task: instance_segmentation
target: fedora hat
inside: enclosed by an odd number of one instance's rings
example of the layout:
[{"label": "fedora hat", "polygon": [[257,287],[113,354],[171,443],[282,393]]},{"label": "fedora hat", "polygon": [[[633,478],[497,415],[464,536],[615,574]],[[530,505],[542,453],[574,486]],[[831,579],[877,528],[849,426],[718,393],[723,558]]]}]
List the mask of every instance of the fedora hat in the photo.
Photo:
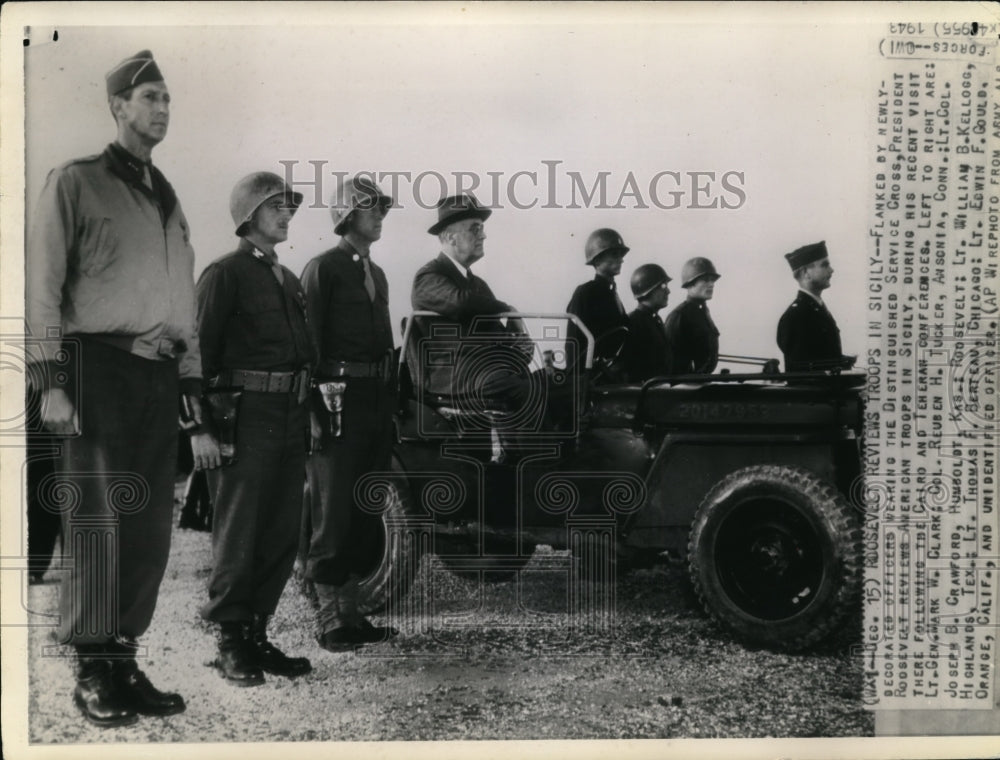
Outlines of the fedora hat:
[{"label": "fedora hat", "polygon": [[428,233],[436,235],[453,223],[469,218],[477,218],[484,221],[492,214],[492,210],[481,206],[476,198],[470,192],[457,195],[446,197],[437,204],[438,221],[428,229]]}]

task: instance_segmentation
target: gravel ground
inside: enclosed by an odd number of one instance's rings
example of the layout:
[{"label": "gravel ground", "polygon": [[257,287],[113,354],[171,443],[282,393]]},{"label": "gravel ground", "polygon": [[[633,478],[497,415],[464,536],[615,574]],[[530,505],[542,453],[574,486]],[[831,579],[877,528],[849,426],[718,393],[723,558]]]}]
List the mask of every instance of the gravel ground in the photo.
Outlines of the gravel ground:
[{"label": "gravel ground", "polygon": [[[402,618],[403,636],[354,653],[328,654],[313,641],[313,613],[293,583],[289,583],[272,625],[272,638],[286,653],[309,656],[314,672],[295,681],[269,676],[264,687],[232,688],[207,664],[214,656],[213,632],[197,617],[211,563],[209,535],[177,529],[153,625],[143,641],[149,652],[142,666],[158,687],[181,692],[187,701],[187,712],[170,718],[146,718],[126,729],[99,729],[86,723],[71,704],[71,665],[65,658],[41,656],[41,648],[55,641],[51,629],[36,626],[30,636],[29,738],[37,743],[503,739],[814,737],[872,736],[873,716],[861,708],[861,666],[840,644],[799,656],[751,650],[730,638],[692,605],[681,568],[665,565],[618,578],[617,611],[613,633],[568,629],[564,553],[540,550],[516,583],[484,584],[454,577],[432,558],[425,558],[411,597],[432,605],[434,616]],[[30,609],[41,614],[55,609],[57,586],[51,582],[29,588]]]}]

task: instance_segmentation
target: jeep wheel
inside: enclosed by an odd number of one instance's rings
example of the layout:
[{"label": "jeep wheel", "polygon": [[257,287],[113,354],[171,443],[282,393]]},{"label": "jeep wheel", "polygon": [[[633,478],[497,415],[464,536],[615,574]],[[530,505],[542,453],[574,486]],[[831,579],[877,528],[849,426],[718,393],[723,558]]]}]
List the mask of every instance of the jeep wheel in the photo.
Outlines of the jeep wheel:
[{"label": "jeep wheel", "polygon": [[404,529],[405,519],[411,512],[411,497],[405,474],[399,462],[393,457],[391,468],[393,475],[385,485],[387,493],[388,504],[381,517],[382,527],[380,551],[376,553],[369,571],[360,581],[358,605],[361,612],[366,615],[380,612],[386,609],[391,600],[395,609],[401,609],[401,603],[408,593],[417,575],[422,555],[431,540],[430,536],[423,537]]},{"label": "jeep wheel", "polygon": [[804,649],[821,641],[858,608],[862,575],[862,537],[858,517],[834,487],[802,468],[766,465],[745,468],[728,475],[707,494],[695,515],[688,545],[689,573],[700,604],[713,616],[742,639],[786,652]]}]

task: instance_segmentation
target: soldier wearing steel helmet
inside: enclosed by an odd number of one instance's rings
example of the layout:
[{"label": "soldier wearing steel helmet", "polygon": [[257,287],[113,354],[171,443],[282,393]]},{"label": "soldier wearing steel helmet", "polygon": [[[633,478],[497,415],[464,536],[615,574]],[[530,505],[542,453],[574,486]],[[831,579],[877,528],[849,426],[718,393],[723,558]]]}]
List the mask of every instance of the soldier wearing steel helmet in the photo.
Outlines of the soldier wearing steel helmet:
[{"label": "soldier wearing steel helmet", "polygon": [[303,198],[274,173],[258,171],[241,179],[232,190],[230,209],[239,243],[236,250],[214,261],[204,271],[197,285],[199,330],[204,375],[209,393],[236,388],[241,394],[236,425],[235,462],[222,467],[210,431],[192,436],[196,466],[209,469],[208,477],[214,505],[212,546],[214,563],[202,616],[219,626],[217,667],[224,679],[240,687],[263,684],[265,672],[292,678],[312,670],[308,659],[287,656],[269,641],[267,628],[292,569],[300,526],[306,451],[308,381],[314,358],[314,343],[307,324],[304,292],[295,274],[277,262],[276,245],[287,240],[288,226]]},{"label": "soldier wearing steel helmet", "polygon": [[[595,338],[595,359],[611,359],[622,345],[628,325],[627,314],[617,292],[614,280],[620,272],[624,257],[630,250],[616,230],[602,227],[591,234],[585,244],[585,263],[595,269],[594,278],[576,288],[565,310],[579,317]],[[571,322],[568,343],[571,357],[580,353],[586,348],[582,337]],[[610,377],[620,379],[620,367],[611,368]],[[622,334],[614,338],[614,332],[619,329]]]},{"label": "soldier wearing steel helmet", "polygon": [[307,461],[308,547],[304,575],[314,588],[319,603],[317,641],[323,649],[336,652],[387,639],[398,632],[390,627],[373,625],[359,612],[359,584],[364,573],[379,559],[382,526],[378,517],[361,509],[355,501],[356,483],[368,473],[388,470],[393,439],[392,414],[396,407],[394,345],[388,303],[388,283],[382,268],[372,260],[371,248],[381,237],[383,220],[394,202],[368,176],[360,175],[339,180],[330,204],[335,234],[342,236],[336,246],[308,261],[302,275],[308,312],[318,344],[318,361],[311,407],[312,452]]},{"label": "soldier wearing steel helmet", "polygon": [[653,377],[667,375],[672,371],[671,357],[663,322],[658,312],[667,306],[670,291],[668,285],[671,279],[663,268],[656,264],[643,264],[633,272],[630,282],[631,290],[639,305],[629,315],[629,332],[623,352],[627,378],[630,382],[642,382]]},{"label": "soldier wearing steel helmet", "polygon": [[686,261],[682,268],[682,285],[687,291],[687,299],[670,313],[665,323],[665,328],[672,358],[673,371],[680,374],[713,372],[718,363],[719,345],[719,331],[712,319],[707,303],[713,296],[715,282],[721,277],[710,260],[703,257],[695,257]]}]

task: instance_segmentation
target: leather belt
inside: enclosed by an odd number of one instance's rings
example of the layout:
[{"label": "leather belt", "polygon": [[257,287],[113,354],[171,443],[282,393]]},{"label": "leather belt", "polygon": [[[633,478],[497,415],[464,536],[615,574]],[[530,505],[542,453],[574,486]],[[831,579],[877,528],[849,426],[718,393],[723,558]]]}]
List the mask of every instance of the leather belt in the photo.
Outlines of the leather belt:
[{"label": "leather belt", "polygon": [[376,378],[387,382],[391,379],[393,367],[392,354],[388,353],[383,359],[375,362],[368,362],[346,361],[327,359],[320,362],[317,368],[317,376],[327,379],[333,377]]},{"label": "leather belt", "polygon": [[[131,353],[137,340],[137,336],[108,333],[76,333],[70,336],[99,342]],[[177,358],[178,354],[184,354],[187,350],[187,343],[182,339],[164,338],[159,339],[157,343],[157,354],[167,359]]]},{"label": "leather belt", "polygon": [[296,372],[273,372],[249,370],[225,370],[220,373],[216,382],[220,386],[240,387],[249,391],[276,393],[298,393],[307,386],[310,375],[308,368],[304,368]]}]

